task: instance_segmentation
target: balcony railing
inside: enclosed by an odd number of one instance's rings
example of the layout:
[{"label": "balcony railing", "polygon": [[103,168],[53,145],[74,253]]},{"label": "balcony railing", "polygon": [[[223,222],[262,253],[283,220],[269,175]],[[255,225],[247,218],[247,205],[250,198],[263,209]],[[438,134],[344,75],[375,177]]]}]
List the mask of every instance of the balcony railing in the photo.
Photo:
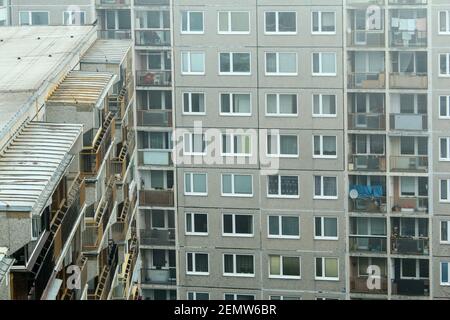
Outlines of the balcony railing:
[{"label": "balcony railing", "polygon": [[[388,289],[387,288],[387,276],[382,276],[378,279],[371,279],[368,285],[368,277],[362,276],[350,276],[350,292],[353,293],[377,294],[387,294]],[[380,283],[379,289],[373,286],[373,281],[376,281],[379,279]]]},{"label": "balcony railing", "polygon": [[172,118],[172,110],[137,110],[137,122],[138,126],[142,126],[163,127],[172,127],[173,123]]},{"label": "balcony railing", "polygon": [[350,212],[373,213],[386,213],[387,211],[386,198],[384,197],[380,197],[382,198],[365,198],[349,199],[349,208]]},{"label": "balcony railing", "polygon": [[174,207],[174,194],[173,190],[141,190],[139,193],[139,202],[141,206],[145,206],[166,207]]},{"label": "balcony railing", "polygon": [[98,277],[97,285],[96,286],[95,291],[88,294],[88,300],[106,300],[108,296],[111,289],[111,286],[118,262],[118,248],[119,247],[115,246],[110,253],[108,260],[108,264],[104,265],[101,272]]},{"label": "balcony railing", "polygon": [[384,71],[379,73],[353,73],[349,74],[348,78],[348,82],[349,88],[354,89],[381,89],[385,88],[385,75]]},{"label": "balcony railing", "polygon": [[418,296],[429,296],[429,279],[395,279],[392,284],[392,295]]},{"label": "balcony railing", "polygon": [[386,121],[385,114],[369,113],[349,113],[349,129],[358,130],[385,130],[386,125]]},{"label": "balcony railing", "polygon": [[115,7],[116,6],[129,6],[130,4],[130,0],[96,0],[96,5],[110,5]]},{"label": "balcony railing", "polygon": [[400,31],[396,32],[391,30],[390,37],[391,46],[396,47],[408,47],[406,48],[415,47],[413,48],[422,47],[427,47],[427,31],[419,31]]},{"label": "balcony railing", "polygon": [[418,131],[427,130],[428,126],[428,118],[426,114],[390,114],[390,126],[391,130],[416,130]]},{"label": "balcony railing", "polygon": [[171,32],[168,30],[137,30],[135,32],[136,40],[136,46],[171,46]]},{"label": "balcony railing", "polygon": [[134,3],[136,5],[142,5],[144,6],[151,5],[166,6],[170,5],[170,0],[135,0]]},{"label": "balcony railing", "polygon": [[428,213],[428,197],[426,196],[397,196],[391,198],[392,210],[393,213]]},{"label": "balcony railing", "polygon": [[349,164],[349,171],[386,171],[386,159],[385,155],[375,155],[369,154],[367,155],[350,155]]},{"label": "balcony railing", "polygon": [[157,229],[153,229],[151,230],[141,230],[140,235],[141,244],[150,246],[153,245],[167,245],[165,246],[175,245],[175,233],[176,235],[175,229],[167,229],[163,230]]},{"label": "balcony railing", "polygon": [[390,156],[390,162],[391,170],[401,172],[428,172],[428,156],[409,156],[403,155],[401,156]]},{"label": "balcony railing", "polygon": [[126,236],[131,225],[131,219],[133,215],[133,211],[135,207],[135,199],[131,201],[127,198],[124,202],[119,205],[119,209],[118,213],[117,222],[113,224],[111,228],[113,240],[116,242],[121,242],[125,240]]},{"label": "balcony railing", "polygon": [[98,30],[98,37],[101,39],[123,40],[128,40],[132,38],[132,34],[131,30],[127,29],[119,30],[111,29],[113,30]]},{"label": "balcony railing", "polygon": [[355,30],[351,32],[348,38],[348,42],[350,46],[354,46],[356,47],[360,46],[365,47],[383,47],[384,49],[385,43],[385,36],[384,32],[374,31],[359,30]]},{"label": "balcony railing", "polygon": [[153,284],[172,285],[176,285],[176,268],[159,268],[153,267],[155,268],[141,268],[141,280],[142,284]]},{"label": "balcony railing", "polygon": [[368,236],[350,235],[349,238],[349,247],[351,252],[360,252],[381,253],[387,253],[387,240],[386,236]]},{"label": "balcony railing", "polygon": [[389,0],[389,4],[394,5],[419,5],[423,4],[423,5],[427,4],[427,1],[429,0]]},{"label": "balcony railing", "polygon": [[427,74],[407,73],[390,73],[390,87],[398,89],[428,89],[428,78]]},{"label": "balcony railing", "polygon": [[405,238],[401,237],[399,238],[395,238],[391,239],[391,253],[395,254],[416,255],[429,255],[429,238]]},{"label": "balcony railing", "polygon": [[144,70],[140,71],[136,71],[136,82],[137,86],[157,86],[170,87],[172,83],[171,72],[172,71],[159,71]]},{"label": "balcony railing", "polygon": [[138,165],[141,166],[151,165],[158,166],[171,166],[173,165],[172,154],[172,150],[139,150],[138,153]]}]

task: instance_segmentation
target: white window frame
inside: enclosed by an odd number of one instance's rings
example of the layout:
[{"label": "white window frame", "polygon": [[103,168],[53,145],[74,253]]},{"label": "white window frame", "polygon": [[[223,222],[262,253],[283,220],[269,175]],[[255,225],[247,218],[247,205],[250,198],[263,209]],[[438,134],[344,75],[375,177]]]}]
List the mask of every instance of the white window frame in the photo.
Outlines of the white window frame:
[{"label": "white window frame", "polygon": [[[265,98],[266,107],[265,114],[268,117],[298,117],[299,113],[299,97],[297,93],[266,93]],[[296,113],[281,113],[280,104],[281,99],[279,98],[284,95],[295,96],[297,104]],[[276,107],[277,111],[276,113],[269,113],[268,110],[268,99],[270,95],[272,95],[276,96],[277,103]]]},{"label": "white window frame", "polygon": [[[298,76],[298,53],[296,52],[265,52],[265,65],[264,67],[266,76]],[[280,54],[295,54],[296,60],[296,71],[294,72],[280,72]],[[276,56],[276,67],[277,71],[275,72],[269,72],[267,69],[268,66],[267,61],[268,61],[267,56],[269,54],[275,54]]]},{"label": "white window frame", "polygon": [[[441,220],[440,223],[439,228],[440,226],[440,244],[450,244],[450,220]],[[442,231],[442,226],[443,224],[447,224],[447,240],[442,240],[443,236]]]},{"label": "white window frame", "polygon": [[[312,97],[312,114],[313,118],[336,118],[337,116],[337,95],[335,94],[313,94]],[[335,114],[324,114],[323,111],[323,97],[326,96],[334,96],[335,102]],[[319,96],[319,108],[321,113],[319,114],[314,113],[314,98],[315,96]]]},{"label": "white window frame", "polygon": [[[247,117],[252,115],[252,94],[247,92],[221,92],[219,95],[219,114],[222,116],[230,116],[243,117]],[[248,113],[242,113],[234,112],[234,95],[249,95],[250,108],[250,112]],[[228,95],[230,100],[230,112],[223,112],[222,109],[222,95]]]},{"label": "white window frame", "polygon": [[[314,239],[317,240],[321,240],[334,241],[339,240],[339,220],[337,217],[323,216],[315,216],[314,219]],[[336,232],[337,236],[326,236],[325,233],[325,219],[335,219],[336,221]],[[321,223],[321,235],[319,236],[316,235],[316,219],[320,219]]]},{"label": "white window frame", "polygon": [[[424,279],[429,279],[429,277],[420,277],[420,259],[408,258],[410,260],[415,260],[416,268],[414,277],[404,276],[403,275],[403,266],[402,259],[400,262],[400,279],[411,279],[415,280]],[[431,271],[429,265],[429,275]]]},{"label": "white window frame", "polygon": [[[206,55],[204,51],[181,51],[181,74],[184,75],[205,75],[206,73]],[[192,71],[191,58],[192,53],[201,54],[203,55],[203,70],[202,72],[198,72]],[[188,64],[188,71],[183,71],[183,60],[184,62],[183,55],[186,54],[188,55],[189,66]]]},{"label": "white window frame", "polygon": [[210,295],[209,292],[202,292],[192,291],[188,291],[186,294],[186,299],[189,300],[189,295],[192,294],[193,298],[191,301],[199,301],[198,297],[197,299],[197,294],[203,294],[208,295],[208,300],[210,299]]},{"label": "white window frame", "polygon": [[238,296],[249,296],[253,297],[254,301],[256,298],[257,297],[253,294],[236,293],[224,293],[224,301],[227,295],[231,295],[233,296],[233,300],[229,300],[232,301],[236,301]]},{"label": "white window frame", "polygon": [[[266,156],[270,158],[298,158],[299,156],[299,139],[298,135],[292,134],[276,134],[277,138],[277,152],[273,154],[269,154],[269,144],[267,140],[268,140],[268,136],[272,136],[275,134],[268,134],[266,137],[266,144],[267,142],[266,151]],[[281,154],[281,136],[293,136],[297,137],[297,154]]]},{"label": "white window frame", "polygon": [[[194,236],[208,236],[209,232],[209,218],[207,213],[191,212],[185,212],[185,235]],[[195,215],[205,215],[206,217],[207,227],[207,231],[205,232],[196,232],[195,229]],[[193,229],[192,231],[188,231],[188,215],[190,215],[190,220],[191,226]]]},{"label": "white window frame", "polygon": [[[268,198],[278,198],[295,199],[299,199],[300,197],[300,179],[298,175],[287,175],[280,174],[276,175],[267,175],[266,192],[267,199]],[[298,194],[296,195],[285,195],[281,194],[281,189],[282,191],[281,184],[281,177],[296,177],[297,179],[297,186]],[[271,177],[272,176],[277,176],[278,178],[278,194],[269,194],[269,177]]]},{"label": "white window frame", "polygon": [[[315,280],[324,281],[339,281],[340,277],[339,273],[339,262],[340,264],[339,258],[335,257],[315,257],[314,260],[314,268]],[[337,269],[338,273],[337,277],[327,277],[325,274],[326,269],[326,265],[325,263],[326,259],[333,259],[337,260]],[[321,259],[322,261],[322,276],[317,276],[316,271],[317,259]]]},{"label": "white window frame", "polygon": [[[315,10],[311,12],[311,34],[314,35],[336,35],[337,31],[337,24],[336,11],[329,11]],[[334,17],[334,31],[322,31],[322,26],[323,28],[322,21],[322,17],[323,13],[333,13]],[[314,31],[314,14],[316,13],[318,14],[318,18],[319,24],[318,22],[319,27],[319,31]]]},{"label": "white window frame", "polygon": [[[191,133],[184,133],[183,136],[183,155],[190,156],[203,156],[207,154],[207,141],[205,132],[200,134],[204,137],[203,138],[202,146],[203,148],[203,141],[205,144],[205,149],[203,152],[199,152],[193,151],[194,149],[194,135],[199,135],[199,133],[193,133],[189,132]],[[190,150],[188,151],[187,152],[185,148],[187,139],[189,146]]]},{"label": "white window frame", "polygon": [[[440,261],[439,266],[440,268],[439,279],[440,277],[439,281],[441,286],[450,286],[450,262],[448,261]],[[448,277],[448,282],[442,282],[442,276],[443,268],[443,264],[447,264],[447,268],[449,276]]]},{"label": "white window frame", "polygon": [[[338,144],[337,141],[337,136],[325,135],[313,135],[312,140],[312,149],[313,147],[312,154],[314,159],[336,159],[338,158],[337,153]],[[336,154],[337,155],[324,155],[323,152],[323,143],[324,137],[333,137],[335,138]],[[320,141],[320,154],[318,155],[317,156],[314,152],[315,142],[315,138],[318,137],[319,137]]]},{"label": "white window frame", "polygon": [[[252,143],[253,142],[251,134],[226,133],[221,134],[220,144],[221,156],[228,157],[251,157],[253,152]],[[248,138],[250,143],[250,148],[249,153],[234,153],[235,141],[235,137],[239,137],[239,136],[244,138],[244,139]],[[224,147],[223,142],[224,136],[229,136],[229,140],[231,141],[231,144],[230,149],[233,151],[230,153],[225,153],[224,151]]]},{"label": "white window frame", "polygon": [[32,13],[46,13],[47,15],[48,21],[48,25],[51,25],[50,17],[50,13],[49,11],[39,10],[22,10],[24,11],[19,11],[19,25],[21,26],[23,25],[21,19],[21,13],[28,13],[28,18],[29,24],[25,25],[26,26],[31,26],[35,25],[32,23]]},{"label": "white window frame", "polygon": [[[223,276],[226,277],[235,277],[254,278],[255,276],[255,267],[256,269],[255,262],[255,255],[253,254],[247,254],[227,253],[223,253],[222,255],[223,269]],[[251,256],[253,259],[253,274],[236,273],[237,267],[237,261],[236,256]],[[225,255],[229,255],[233,256],[233,273],[226,273],[225,270]]]},{"label": "white window frame", "polygon": [[[182,114],[185,115],[206,115],[206,94],[203,92],[194,92],[188,91],[190,92],[183,92],[182,95],[182,99],[183,109]],[[192,95],[195,94],[203,95],[204,107],[204,111],[202,112],[193,112],[192,109]],[[188,95],[189,99],[189,112],[185,111],[185,98],[184,100],[185,95]]]},{"label": "white window frame", "polygon": [[[338,177],[336,176],[335,176],[314,175],[313,176],[313,199],[322,200],[334,200],[338,199],[339,191],[338,181]],[[335,178],[336,180],[336,196],[327,196],[323,195],[324,193],[324,178]],[[315,194],[315,177],[317,176],[321,177],[321,195],[319,195],[319,196]]]},{"label": "white window frame", "polygon": [[[439,97],[439,119],[450,119],[450,95],[442,95],[440,96]],[[442,102],[442,98],[444,98],[446,102],[446,115],[441,115]]]},{"label": "white window frame", "polygon": [[[439,179],[439,202],[442,203],[450,203],[450,178],[446,179]],[[447,187],[447,199],[443,199],[441,198],[442,194],[442,186],[441,188],[442,181],[446,181]]]},{"label": "white window frame", "polygon": [[[287,215],[283,215],[269,214],[267,217],[267,237],[270,239],[288,239],[297,240],[301,238],[301,220],[299,216]],[[299,233],[297,236],[289,235],[284,235],[282,232],[282,221],[284,217],[289,217],[287,218],[296,217],[298,220],[298,227]],[[278,219],[278,235],[274,235],[270,234],[270,217],[277,217]]]},{"label": "white window frame", "polygon": [[[222,10],[217,12],[217,33],[220,35],[232,34],[241,35],[250,34],[251,27],[250,12],[251,11],[227,10]],[[246,13],[248,16],[248,20],[249,30],[247,31],[232,31],[232,27],[231,18],[232,13]],[[222,13],[227,13],[228,15],[228,30],[226,31],[221,31],[220,28],[220,14]]]},{"label": "white window frame", "polygon": [[[312,75],[314,77],[333,77],[337,76],[337,53],[335,52],[313,52],[311,57],[312,57],[311,63]],[[334,56],[334,66],[335,72],[333,73],[328,73],[322,72],[322,61],[323,57],[321,57],[325,54],[333,54]],[[314,56],[318,54],[319,60],[319,72],[317,73],[314,72]]]},{"label": "white window frame", "polygon": [[[440,53],[439,56],[438,67],[439,65],[439,77],[444,78],[449,78],[450,76],[450,53]],[[446,73],[442,74],[441,71],[441,57],[444,56],[445,56],[446,60]]]},{"label": "white window frame", "polygon": [[[222,236],[225,237],[237,237],[250,238],[254,237],[254,215],[250,214],[236,213],[223,213],[222,216]],[[248,234],[236,233],[236,215],[245,216],[250,216],[252,219],[252,230],[251,234]],[[225,225],[224,221],[225,215],[231,215],[232,217],[232,226],[233,232],[231,233],[225,233],[224,229]]]},{"label": "white window frame", "polygon": [[[184,195],[189,196],[207,196],[208,194],[208,174],[203,172],[185,172],[184,175]],[[203,175],[204,175],[206,179],[206,192],[195,192],[194,189],[194,182],[193,175],[196,175],[194,174]],[[186,189],[186,175],[190,175],[190,184],[191,192],[187,192]]]},{"label": "white window frame", "polygon": [[[211,273],[209,271],[210,269],[210,264],[209,253],[205,252],[186,252],[186,275],[190,275],[207,276]],[[194,270],[195,268],[195,258],[197,254],[206,254],[208,258],[208,272],[198,271],[188,271],[189,266],[188,261],[188,255],[191,254],[192,256],[192,266]]]},{"label": "white window frame", "polygon": [[[189,10],[182,10],[181,13],[181,18],[180,20],[181,24],[180,28],[181,32],[181,34],[204,34],[205,32],[205,22],[204,13],[203,11]],[[202,17],[202,27],[203,25],[202,31],[190,31],[191,19],[190,13],[201,13]],[[185,32],[183,29],[183,13],[186,13],[186,17],[187,19],[186,23],[187,29]]]},{"label": "white window frame", "polygon": [[[296,35],[298,32],[298,15],[296,11],[281,11],[278,10],[274,11],[265,11],[264,14],[264,33],[267,35]],[[279,31],[279,14],[281,13],[294,13],[295,15],[295,31]],[[275,19],[276,31],[267,31],[267,14],[270,13],[274,13],[275,15]]]},{"label": "white window frame", "polygon": [[[301,278],[301,257],[299,256],[279,255],[273,254],[269,254],[268,257],[268,265],[269,263],[268,270],[268,278],[273,279],[295,279],[300,280]],[[283,273],[283,258],[286,258],[297,258],[299,261],[299,276],[285,275],[281,274]],[[280,261],[280,275],[275,275],[271,274],[270,263],[270,258],[273,256],[279,257]]]},{"label": "white window frame", "polygon": [[[448,10],[440,10],[438,13],[439,20],[438,23],[438,31],[439,35],[450,35],[450,9]],[[442,16],[441,18],[442,13],[444,13],[446,17],[445,18],[446,26],[446,30],[445,31],[441,31],[441,22]]]},{"label": "white window frame", "polygon": [[[254,196],[253,177],[253,175],[249,174],[242,174],[228,173],[225,173],[221,174],[221,196],[226,197],[237,197],[250,198]],[[251,178],[252,192],[251,194],[239,194],[235,193],[235,184],[234,180],[235,176],[242,176],[250,176]],[[223,179],[224,175],[231,175],[231,182],[232,192],[230,193],[224,193],[223,188]]]},{"label": "white window frame", "polygon": [[[449,162],[450,160],[450,137],[439,137],[439,161],[444,162]],[[446,145],[447,151],[446,157],[441,157],[442,153],[442,149],[441,148],[442,144],[442,140],[444,140],[446,141]]]},{"label": "white window frame", "polygon": [[[218,67],[218,74],[221,75],[228,76],[226,75],[237,76],[247,76],[251,75],[252,66],[251,59],[252,59],[251,52],[219,52],[218,57],[218,62],[219,60]],[[234,72],[234,54],[248,54],[249,58],[249,72]],[[230,71],[221,71],[221,55],[223,54],[227,54],[229,55],[230,67]]]},{"label": "white window frame", "polygon": [[[80,16],[80,20],[81,20],[81,15],[83,15],[84,23],[85,24],[81,24],[81,21],[80,21],[80,25],[83,25],[86,24],[86,11],[81,11],[83,10],[77,11],[70,11],[64,10],[62,14],[62,21],[63,25],[78,25],[76,24],[72,24],[73,15],[75,14],[79,14]],[[69,15],[70,24],[66,24],[65,18],[65,14],[68,13]]]}]

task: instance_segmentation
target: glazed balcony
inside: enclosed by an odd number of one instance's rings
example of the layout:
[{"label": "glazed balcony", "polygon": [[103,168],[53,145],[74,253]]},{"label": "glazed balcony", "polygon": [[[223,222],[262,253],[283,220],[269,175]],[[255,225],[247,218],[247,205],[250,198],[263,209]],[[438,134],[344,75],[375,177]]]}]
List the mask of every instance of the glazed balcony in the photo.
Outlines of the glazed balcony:
[{"label": "glazed balcony", "polygon": [[135,30],[135,36],[136,46],[153,47],[162,47],[166,46],[167,47],[171,46],[171,34],[170,30]]},{"label": "glazed balcony", "polygon": [[426,47],[428,42],[427,39],[427,31],[420,31],[417,30],[413,31],[390,31],[390,43],[392,47],[415,48]]},{"label": "glazed balcony", "polygon": [[428,2],[428,0],[389,0],[389,4],[392,5],[426,5]]},{"label": "glazed balcony", "polygon": [[429,296],[429,291],[430,283],[429,279],[395,279],[392,284],[392,295],[415,296]]},{"label": "glazed balcony", "polygon": [[138,150],[138,166],[172,166],[173,164],[172,154],[172,150],[166,150],[151,149],[147,150]]},{"label": "glazed balcony", "polygon": [[174,207],[174,190],[140,190],[139,193],[139,202],[140,206],[144,206],[165,207]]},{"label": "glazed balcony", "polygon": [[404,155],[400,156],[391,156],[390,161],[391,171],[402,172],[428,172],[428,156],[413,156]]},{"label": "glazed balcony", "polygon": [[348,76],[348,87],[351,89],[384,89],[386,85],[385,82],[385,72],[379,72],[377,73],[350,73]]},{"label": "glazed balcony", "polygon": [[385,155],[371,154],[364,155],[349,155],[349,171],[386,171],[386,159]]},{"label": "glazed balcony", "polygon": [[140,126],[163,127],[173,127],[172,110],[157,110],[154,109],[150,110],[137,110],[137,125]]},{"label": "glazed balcony", "polygon": [[419,131],[423,131],[428,129],[428,116],[425,114],[402,114],[398,113],[394,114],[390,113],[390,129],[392,130]]},{"label": "glazed balcony", "polygon": [[140,234],[141,245],[152,246],[174,246],[175,244],[176,232],[174,228],[169,228],[167,229],[162,229],[140,230]]},{"label": "glazed balcony", "polygon": [[141,280],[142,284],[146,284],[169,285],[176,285],[176,268],[172,267],[159,267],[147,268],[145,267],[141,269]]},{"label": "glazed balcony", "polygon": [[158,86],[165,87],[170,87],[172,84],[172,71],[168,70],[137,70],[136,73],[136,85],[142,87],[154,87]]},{"label": "glazed balcony", "polygon": [[[388,290],[387,285],[388,281],[386,276],[381,276],[379,280],[380,282],[380,287],[378,288],[372,288],[372,287],[368,285],[368,277],[366,276],[351,276],[350,279],[350,291],[351,293],[374,294],[387,294]],[[370,282],[372,283],[372,279]]]},{"label": "glazed balcony", "polygon": [[413,213],[424,214],[428,213],[429,204],[428,203],[428,196],[402,196],[397,190],[395,196],[391,197],[392,212],[393,214],[398,213]]},{"label": "glazed balcony", "polygon": [[349,46],[354,47],[360,47],[367,48],[367,47],[378,48],[376,47],[384,48],[385,44],[385,34],[383,31],[361,30],[352,30],[347,37]]},{"label": "glazed balcony", "polygon": [[132,37],[132,31],[129,29],[112,29],[104,30],[106,29],[102,30],[98,30],[98,37],[99,39],[120,40],[130,40]]},{"label": "glazed balcony", "polygon": [[350,252],[357,253],[374,253],[381,254],[387,252],[387,236],[371,236],[349,235],[349,244]]},{"label": "glazed balcony", "polygon": [[405,72],[407,73],[390,73],[390,87],[396,89],[428,89],[428,75],[423,73]]},{"label": "glazed balcony", "polygon": [[429,238],[419,238],[398,237],[391,239],[391,254],[412,255],[429,255]]},{"label": "glazed balcony", "polygon": [[350,130],[386,130],[386,114],[368,113],[350,113],[348,119],[348,125]]},{"label": "glazed balcony", "polygon": [[130,7],[131,0],[96,0],[96,6],[99,7],[103,7],[120,8],[125,7],[123,8]]}]

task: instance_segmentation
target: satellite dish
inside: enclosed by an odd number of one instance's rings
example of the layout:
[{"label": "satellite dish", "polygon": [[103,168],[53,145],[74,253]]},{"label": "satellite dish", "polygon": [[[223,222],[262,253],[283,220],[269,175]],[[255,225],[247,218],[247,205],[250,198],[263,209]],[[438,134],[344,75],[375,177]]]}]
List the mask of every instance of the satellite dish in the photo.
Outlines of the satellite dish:
[{"label": "satellite dish", "polygon": [[351,199],[355,199],[358,198],[359,194],[357,190],[356,189],[352,189],[351,191],[350,189],[349,195]]}]

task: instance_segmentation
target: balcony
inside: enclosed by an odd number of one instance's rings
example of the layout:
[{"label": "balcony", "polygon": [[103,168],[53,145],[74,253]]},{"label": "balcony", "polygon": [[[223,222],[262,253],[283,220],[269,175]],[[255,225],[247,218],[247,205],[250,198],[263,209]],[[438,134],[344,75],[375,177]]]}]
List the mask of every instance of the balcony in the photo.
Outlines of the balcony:
[{"label": "balcony", "polygon": [[428,89],[428,78],[427,74],[411,73],[390,73],[390,87],[396,89]]},{"label": "balcony", "polygon": [[391,238],[391,254],[417,255],[429,255],[429,238],[413,238],[400,237],[396,238]]},{"label": "balcony", "polygon": [[114,288],[113,295],[114,298],[127,299],[129,298],[129,294],[133,285],[133,275],[135,268],[138,256],[138,244],[137,239],[134,233],[130,242],[130,248],[129,253],[125,255],[125,258],[122,266],[122,270],[118,277],[118,285]]},{"label": "balcony", "polygon": [[130,29],[125,29],[121,30],[117,29],[112,29],[108,30],[98,30],[98,38],[100,39],[121,40],[130,40],[132,37],[132,33]]},{"label": "balcony", "polygon": [[155,150],[151,149],[153,150],[139,150],[138,153],[138,165],[141,166],[171,166],[173,165],[172,154],[172,150]]},{"label": "balcony", "polygon": [[172,285],[176,285],[176,268],[172,267],[165,268],[157,267],[151,268],[141,268],[141,280],[142,284]]},{"label": "balcony", "polygon": [[428,0],[389,0],[389,4],[392,5],[426,5]]},{"label": "balcony", "polygon": [[417,296],[429,296],[429,279],[395,279],[392,284],[392,295]]},{"label": "balcony", "polygon": [[350,130],[385,130],[386,126],[385,120],[386,118],[385,114],[367,113],[350,113],[348,119],[348,125]]},{"label": "balcony", "polygon": [[385,88],[385,73],[384,72],[380,73],[352,73],[348,75],[348,85],[350,89],[381,89]]},{"label": "balcony", "polygon": [[114,242],[121,242],[125,241],[127,235],[132,222],[131,218],[132,218],[136,200],[131,201],[127,198],[124,202],[120,203],[118,207],[118,211],[117,222],[112,225],[111,229]]},{"label": "balcony", "polygon": [[141,71],[136,71],[136,82],[137,86],[146,87],[160,86],[163,87],[170,87],[172,84],[172,71],[162,71],[154,70],[156,71],[146,70]]},{"label": "balcony", "polygon": [[173,190],[140,190],[139,193],[139,202],[140,206],[144,206],[165,207],[174,207],[174,194]]},{"label": "balcony", "polygon": [[96,0],[96,5],[99,6],[106,6],[104,7],[110,6],[115,8],[116,7],[125,7],[130,6],[130,0]]},{"label": "balcony", "polygon": [[391,156],[390,161],[391,171],[402,172],[428,172],[428,156],[411,156],[404,155],[400,156]]},{"label": "balcony", "polygon": [[172,110],[158,110],[152,109],[154,110],[137,110],[137,125],[140,126],[163,127],[173,127]]},{"label": "balcony", "polygon": [[428,118],[426,114],[390,114],[390,130],[407,130],[422,131],[428,129]]},{"label": "balcony", "polygon": [[392,47],[415,48],[426,47],[428,42],[427,39],[427,31],[420,31],[414,30],[416,31],[390,31],[390,43]]},{"label": "balcony", "polygon": [[356,30],[352,30],[347,39],[349,46],[356,47],[360,46],[365,48],[368,47],[385,47],[385,33],[382,31],[378,31]]},{"label": "balcony", "polygon": [[100,168],[111,145],[115,132],[115,121],[113,113],[109,113],[103,122],[102,127],[97,130],[96,134],[92,138],[93,131],[90,131],[84,135],[84,144],[85,146],[80,153],[80,169],[83,176],[95,176]]},{"label": "balcony", "polygon": [[350,279],[350,292],[352,293],[375,294],[387,294],[388,289],[387,288],[387,277],[385,276],[380,277],[380,288],[371,288],[368,284],[367,282],[368,278],[367,276],[351,276]]},{"label": "balcony", "polygon": [[364,198],[350,199],[349,206],[349,211],[351,212],[368,213],[386,213],[387,211],[386,198],[384,197],[380,197],[382,198]]},{"label": "balcony", "polygon": [[135,35],[136,46],[164,47],[162,46],[171,47],[171,32],[168,30],[136,30]]},{"label": "balcony", "polygon": [[169,6],[170,4],[170,0],[135,0],[134,3],[136,5],[149,6],[147,5],[165,6]]},{"label": "balcony", "polygon": [[385,155],[368,154],[366,155],[350,155],[349,164],[349,171],[386,171],[386,159]]},{"label": "balcony", "polygon": [[175,240],[176,234],[175,229],[153,229],[151,230],[141,230],[140,235],[141,245],[153,246],[151,245],[158,246],[175,246]]},{"label": "balcony", "polygon": [[387,240],[386,236],[368,236],[350,235],[349,238],[349,247],[351,252],[368,253],[387,253]]},{"label": "balcony", "polygon": [[106,300],[108,296],[111,289],[111,286],[118,262],[118,247],[114,246],[108,257],[108,263],[102,267],[101,273],[99,275],[97,280],[97,284],[94,291],[88,292],[88,300]]},{"label": "balcony", "polygon": [[397,195],[391,198],[391,204],[393,205],[392,209],[392,213],[421,213],[423,214],[428,213],[428,197],[424,196],[401,196]]}]

